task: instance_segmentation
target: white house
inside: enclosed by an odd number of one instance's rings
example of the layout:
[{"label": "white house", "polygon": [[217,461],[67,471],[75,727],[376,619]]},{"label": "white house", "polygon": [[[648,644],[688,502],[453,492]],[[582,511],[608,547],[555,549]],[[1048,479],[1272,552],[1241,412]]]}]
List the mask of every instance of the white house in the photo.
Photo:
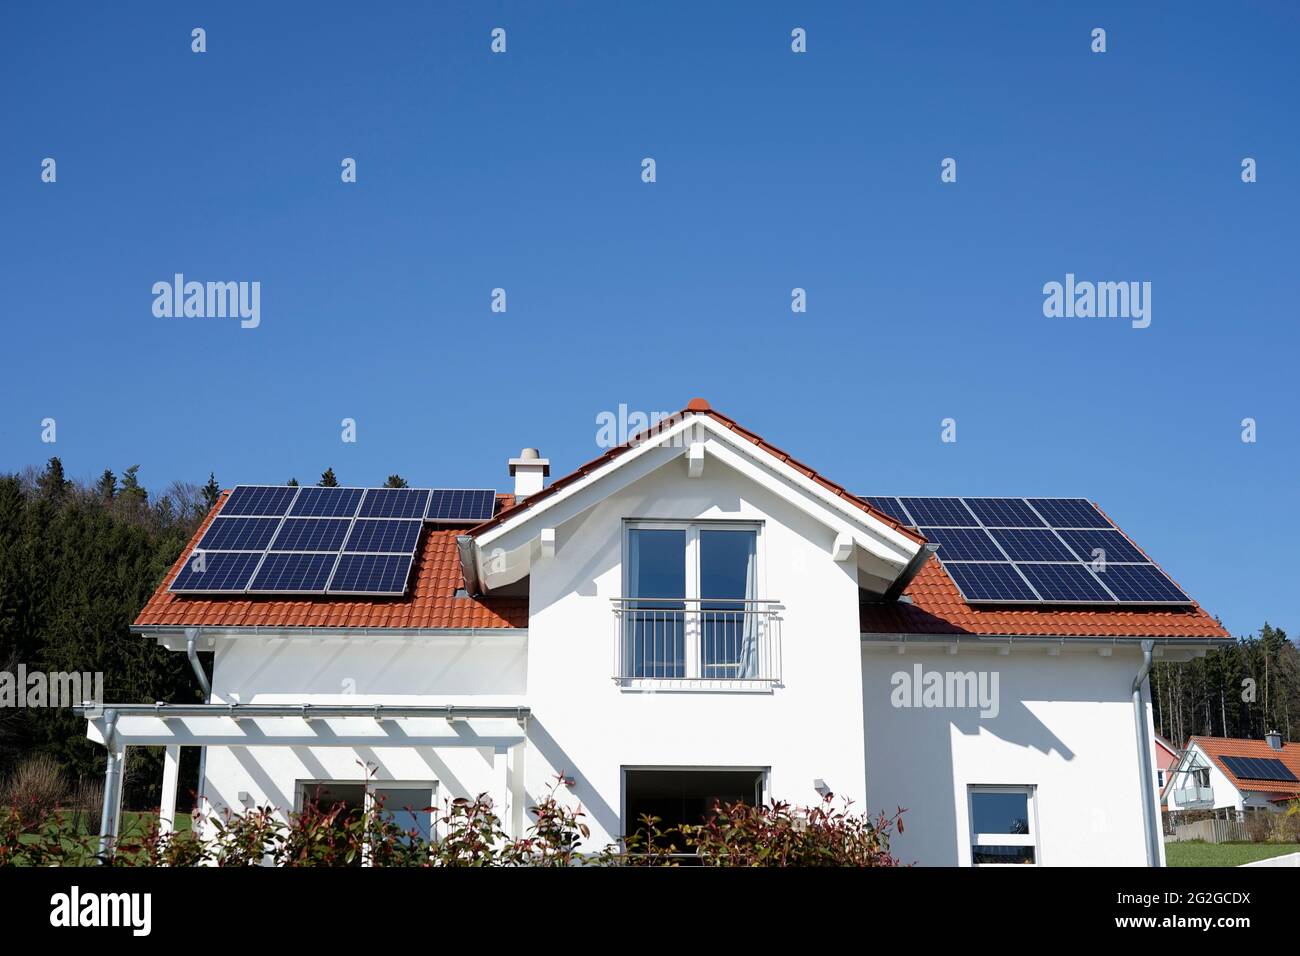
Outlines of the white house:
[{"label": "white house", "polygon": [[1192,736],[1171,774],[1163,799],[1168,810],[1210,809],[1231,812],[1238,817],[1246,810],[1280,811],[1291,801],[1300,799],[1300,745],[1283,741],[1279,733],[1267,733],[1265,740]]},{"label": "white house", "polygon": [[[588,812],[592,847],[620,839],[645,812],[694,823],[715,799],[815,801],[828,790],[872,811],[905,808],[906,831],[892,845],[903,860],[938,865],[1009,863],[1159,865],[1164,861],[1156,806],[1147,672],[1154,659],[1185,660],[1227,640],[1223,630],[1084,499],[859,498],[696,398],[686,409],[548,485],[549,464],[530,449],[510,463],[514,494],[483,495],[241,487],[224,496],[139,617],[134,630],[179,653],[214,655],[209,704],[110,705],[90,719],[89,735],[109,748],[104,832],[115,834],[121,754],[128,745],[166,745],[163,818],[173,813],[179,746],[204,748],[200,798],[207,810],[269,805],[288,813],[313,791],[356,802],[383,791],[392,807],[489,792],[516,833],[527,826],[526,808],[559,775],[562,795]],[[886,478],[854,476],[855,491]]]}]

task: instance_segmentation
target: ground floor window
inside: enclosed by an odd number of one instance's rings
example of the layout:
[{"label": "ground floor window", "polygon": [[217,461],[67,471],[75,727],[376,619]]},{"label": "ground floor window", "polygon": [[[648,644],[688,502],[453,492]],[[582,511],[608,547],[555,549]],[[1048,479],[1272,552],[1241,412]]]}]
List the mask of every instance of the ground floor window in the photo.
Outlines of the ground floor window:
[{"label": "ground floor window", "polygon": [[436,781],[411,783],[380,781],[360,782],[322,781],[299,781],[297,788],[297,803],[299,811],[313,803],[323,810],[340,805],[344,808],[342,816],[362,813],[374,807],[381,807],[383,814],[405,832],[415,831],[422,840],[428,841],[433,837],[437,787]]},{"label": "ground floor window", "polygon": [[717,804],[741,802],[756,805],[763,803],[765,771],[761,769],[646,769],[624,769],[624,833],[629,836],[643,829],[642,818],[647,815],[659,818],[658,828],[664,833],[661,844],[675,843],[680,849],[683,845],[679,827],[703,823]]},{"label": "ground floor window", "polygon": [[1035,865],[1038,861],[1036,806],[1036,788],[1032,786],[981,786],[968,787],[968,803],[971,832],[971,863],[976,866],[995,865]]}]

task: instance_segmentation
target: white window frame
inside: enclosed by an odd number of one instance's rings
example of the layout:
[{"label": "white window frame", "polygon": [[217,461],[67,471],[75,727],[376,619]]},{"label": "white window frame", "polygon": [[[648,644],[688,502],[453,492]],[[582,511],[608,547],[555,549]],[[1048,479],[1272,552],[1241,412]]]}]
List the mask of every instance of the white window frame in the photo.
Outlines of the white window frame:
[{"label": "white window frame", "polygon": [[[685,532],[685,601],[690,602],[717,596],[700,594],[700,531],[746,531],[755,533],[755,593],[751,600],[763,601],[767,593],[764,522],[760,519],[643,519],[624,519],[621,538],[622,596],[633,600],[629,569],[631,531],[640,529],[663,530],[681,530]],[[687,613],[685,635],[686,670],[684,678],[632,678],[624,690],[669,683],[714,683],[698,673],[701,635],[694,616]],[[738,681],[732,690],[758,689],[767,690],[766,681],[756,682],[754,688],[746,687],[746,682]]]},{"label": "white window frame", "polygon": [[[1042,865],[1037,806],[1037,785],[972,784],[967,786],[968,829],[970,840],[968,852],[971,867],[1004,867],[1019,868]],[[975,795],[987,793],[1006,793],[1026,796],[1027,802],[1027,813],[1030,829],[1029,834],[979,833],[975,831]],[[1008,863],[976,863],[974,857],[976,846],[997,846],[1032,847],[1034,861],[1030,864]]]}]

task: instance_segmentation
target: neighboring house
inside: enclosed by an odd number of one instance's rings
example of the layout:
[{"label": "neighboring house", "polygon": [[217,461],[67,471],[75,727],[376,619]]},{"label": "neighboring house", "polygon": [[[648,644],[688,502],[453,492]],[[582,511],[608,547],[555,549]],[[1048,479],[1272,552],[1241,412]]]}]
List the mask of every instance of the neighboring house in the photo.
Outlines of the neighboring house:
[{"label": "neighboring house", "polygon": [[[832,792],[862,811],[906,808],[906,829],[892,845],[903,860],[940,864],[1162,864],[1147,673],[1153,660],[1183,661],[1228,641],[1225,633],[1086,499],[860,498],[696,398],[686,409],[547,486],[549,464],[531,449],[510,462],[514,494],[240,486],[221,500],[138,618],[134,631],[178,652],[214,654],[209,704],[109,705],[89,722],[92,739],[110,741],[104,833],[115,833],[121,752],[131,745],[165,745],[164,818],[173,813],[179,746],[203,746],[201,806],[212,812],[267,804],[287,812],[315,794],[360,805],[382,794],[390,808],[488,792],[513,833],[528,826],[526,808],[561,776],[560,797],[584,807],[595,848],[631,832],[643,813],[695,823],[715,799],[782,800],[805,806]],[[853,477],[855,489],[888,483],[883,470]],[[402,819],[427,831],[428,813]]]},{"label": "neighboring house", "polygon": [[1178,750],[1168,741],[1159,734],[1154,734],[1154,741],[1155,746],[1154,759],[1156,775],[1156,792],[1162,796],[1170,778],[1170,773],[1179,760]]},{"label": "neighboring house", "polygon": [[1195,809],[1231,810],[1239,814],[1246,810],[1281,810],[1292,800],[1300,798],[1300,745],[1282,740],[1280,734],[1270,733],[1262,740],[1192,736],[1164,794],[1165,806],[1172,811]]}]

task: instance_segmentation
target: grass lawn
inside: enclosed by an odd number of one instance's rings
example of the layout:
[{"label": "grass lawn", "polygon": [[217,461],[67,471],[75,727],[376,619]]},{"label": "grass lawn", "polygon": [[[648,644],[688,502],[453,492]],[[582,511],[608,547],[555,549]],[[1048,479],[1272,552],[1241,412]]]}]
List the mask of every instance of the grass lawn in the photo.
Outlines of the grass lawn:
[{"label": "grass lawn", "polygon": [[1169,842],[1165,844],[1168,867],[1231,867],[1289,853],[1300,852],[1300,844],[1270,844],[1236,843],[1211,844],[1199,841]]}]

